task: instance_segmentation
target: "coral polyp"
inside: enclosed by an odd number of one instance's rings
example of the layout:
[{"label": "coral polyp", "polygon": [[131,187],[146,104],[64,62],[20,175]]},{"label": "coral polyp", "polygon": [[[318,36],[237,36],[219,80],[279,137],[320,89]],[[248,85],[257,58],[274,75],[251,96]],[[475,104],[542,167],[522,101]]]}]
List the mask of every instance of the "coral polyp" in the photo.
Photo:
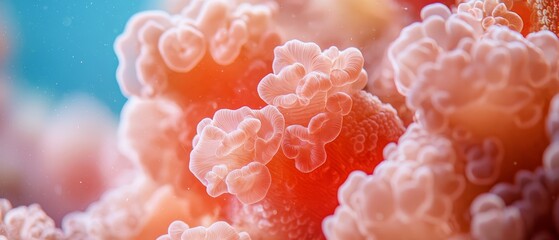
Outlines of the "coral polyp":
[{"label": "coral polyp", "polygon": [[[24,102],[22,109],[11,109],[0,85],[0,151],[6,151],[0,157],[0,239],[46,239],[50,240],[129,239],[183,240],[190,239],[461,239],[559,239],[559,51],[558,2],[545,0],[370,1],[210,0],[168,0],[161,5],[163,9],[140,12],[131,17],[113,46],[118,60],[116,80],[126,101],[117,124],[95,101],[77,98],[51,117],[22,121],[22,117],[41,108],[42,104]],[[45,196],[40,190],[54,184],[55,196]],[[25,156],[18,149],[25,148],[37,154]],[[0,54],[8,42],[0,37]],[[37,203],[12,207],[12,202]],[[95,118],[84,117],[87,111],[95,112]]]},{"label": "coral polyp", "polygon": [[528,0],[528,5],[531,10],[531,23],[530,31],[549,30],[555,32],[559,32],[559,4],[557,1],[547,0]]}]

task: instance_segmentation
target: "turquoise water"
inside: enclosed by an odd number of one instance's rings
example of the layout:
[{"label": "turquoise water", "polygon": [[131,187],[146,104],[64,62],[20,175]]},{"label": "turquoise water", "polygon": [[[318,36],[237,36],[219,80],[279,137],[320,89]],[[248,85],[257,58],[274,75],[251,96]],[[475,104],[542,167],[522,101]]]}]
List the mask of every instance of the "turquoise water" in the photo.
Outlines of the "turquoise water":
[{"label": "turquoise water", "polygon": [[87,1],[65,0],[7,0],[4,7],[8,9],[12,24],[10,34],[14,43],[8,69],[15,77],[17,83],[56,100],[76,91],[92,94],[118,114],[125,100],[116,82],[115,73],[118,62],[113,50],[113,41],[123,30],[127,20],[135,13],[147,7],[146,0],[107,0]]}]

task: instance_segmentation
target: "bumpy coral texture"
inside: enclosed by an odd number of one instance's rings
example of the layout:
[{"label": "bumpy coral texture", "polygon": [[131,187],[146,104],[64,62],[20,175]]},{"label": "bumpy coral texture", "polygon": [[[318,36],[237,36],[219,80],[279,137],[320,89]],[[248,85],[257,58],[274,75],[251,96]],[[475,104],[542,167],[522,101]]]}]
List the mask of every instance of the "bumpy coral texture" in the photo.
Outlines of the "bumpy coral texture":
[{"label": "bumpy coral texture", "polygon": [[[408,105],[417,112],[418,121],[433,132],[444,132],[455,137],[465,145],[472,140],[478,141],[478,148],[487,155],[491,144],[494,157],[505,153],[504,148],[512,151],[508,156],[521,149],[524,144],[510,138],[510,129],[517,129],[535,142],[540,142],[544,139],[543,122],[546,104],[557,87],[558,74],[557,47],[559,43],[556,36],[549,32],[540,32],[532,34],[525,38],[508,28],[493,26],[483,32],[480,23],[472,15],[459,12],[451,15],[447,8],[439,5],[432,5],[423,9],[424,21],[405,28],[390,50],[392,63],[396,70],[396,81],[400,91],[407,96]],[[490,183],[498,177],[499,158],[474,161],[476,153],[469,147],[465,147],[466,154],[472,164],[478,164],[482,161],[494,165],[489,172],[468,173],[470,181],[482,184]],[[530,168],[530,160],[513,160],[521,164],[518,168]],[[545,141],[536,147],[531,146],[525,151],[541,151],[545,145]],[[492,129],[486,128],[487,124],[500,126]],[[472,166],[470,171],[478,171],[482,168]],[[482,141],[486,143],[484,148],[480,145]],[[450,82],[447,76],[454,76]],[[471,6],[464,3],[459,6]],[[496,66],[493,62],[501,63]]]},{"label": "bumpy coral texture", "polygon": [[531,9],[531,31],[548,30],[555,32],[557,34],[559,34],[559,4],[557,1],[549,0],[527,0],[528,3]]},{"label": "bumpy coral texture", "polygon": [[341,51],[334,47],[323,51],[315,44],[293,40],[275,49],[274,72],[263,78],[258,87],[258,92],[264,101],[271,104],[258,111],[246,107],[235,110],[219,110],[212,119],[204,119],[199,123],[191,154],[190,169],[207,188],[207,192],[214,197],[229,192],[241,202],[231,202],[229,218],[234,225],[257,238],[271,239],[319,239],[323,237],[320,228],[321,219],[331,212],[337,204],[335,194],[338,187],[350,172],[357,169],[371,171],[378,162],[383,146],[397,139],[403,128],[393,109],[383,104],[376,98],[360,90],[367,80],[361,53],[352,48]]},{"label": "bumpy coral texture", "polygon": [[[328,239],[364,239],[372,237],[376,239],[421,239],[427,237],[431,239],[444,239],[452,230],[451,224],[453,205],[465,188],[465,178],[458,167],[458,158],[453,148],[452,142],[442,136],[429,133],[416,124],[411,124],[396,145],[392,143],[385,148],[385,160],[378,165],[371,176],[359,171],[353,172],[339,190],[338,195],[340,206],[336,209],[335,214],[326,218],[323,223],[323,230]],[[405,227],[406,231],[401,231],[401,227]]]},{"label": "bumpy coral texture", "polygon": [[[538,167],[548,143],[545,130],[546,109],[553,94],[557,92],[559,39],[551,32],[543,31],[523,37],[519,32],[518,16],[510,12],[507,4],[488,1],[472,1],[458,5],[458,13],[453,13],[445,6],[438,4],[427,6],[421,13],[423,21],[407,26],[389,49],[389,59],[394,69],[396,85],[399,91],[406,96],[408,106],[416,112],[417,123],[410,126],[398,145],[385,148],[385,159],[370,176],[355,172],[339,190],[340,205],[335,214],[322,222],[326,236],[336,239],[376,237],[382,239],[398,238],[407,239],[444,239],[470,231],[470,204],[475,197],[488,190],[496,183],[511,181],[517,172],[526,170],[531,171]],[[513,234],[521,232],[507,232],[506,229],[521,226],[505,219],[500,222],[504,233]],[[492,231],[492,225],[479,227],[472,223],[472,231]],[[445,183],[439,179],[448,180],[449,188],[443,187]],[[398,231],[403,225],[410,231]],[[377,209],[370,206],[390,206]],[[432,171],[433,166],[441,168]],[[408,184],[405,179],[413,179]],[[514,231],[523,231],[520,227]]]},{"label": "bumpy coral texture", "polygon": [[389,49],[388,54],[391,64],[395,71],[395,81],[399,91],[404,95],[408,95],[409,88],[417,77],[418,70],[423,65],[429,62],[433,62],[441,52],[451,50],[457,48],[460,41],[467,39],[472,39],[479,38],[483,30],[474,17],[468,14],[455,15],[451,13],[447,7],[437,4],[426,6],[421,13],[423,22],[414,23],[403,29],[400,35]]},{"label": "bumpy coral texture", "polygon": [[387,143],[395,141],[402,132],[402,123],[397,119],[395,110],[381,103],[378,99],[365,92],[360,92],[352,96],[353,102],[352,111],[344,117],[341,133],[335,140],[325,146],[327,161],[315,170],[309,173],[304,173],[298,170],[291,160],[279,151],[268,164],[272,177],[272,183],[265,199],[255,204],[238,206],[231,217],[233,223],[250,233],[253,237],[261,239],[319,239],[323,238],[320,228],[320,223],[324,217],[333,212],[337,203],[336,192],[341,183],[346,179],[349,173],[355,170],[360,170],[371,172],[381,159],[382,149]]},{"label": "bumpy coral texture", "polygon": [[150,179],[144,176],[137,176],[132,182],[106,192],[99,201],[93,203],[83,212],[75,212],[66,216],[63,221],[63,228],[65,236],[69,239],[154,239],[164,233],[171,221],[179,219],[195,223],[205,217],[208,212],[199,215],[191,204],[198,204],[195,194],[190,198],[183,196],[183,198],[177,196],[170,185],[158,185]]},{"label": "bumpy coral texture", "polygon": [[187,224],[181,221],[175,221],[170,224],[168,230],[168,234],[159,237],[157,240],[208,240],[217,239],[240,240],[251,240],[250,236],[245,232],[239,232],[235,230],[232,226],[225,222],[221,221],[216,222],[206,228],[201,226],[199,227],[190,228]]},{"label": "bumpy coral texture", "polygon": [[[170,183],[183,190],[204,188],[187,169],[192,148],[192,140],[196,134],[195,126],[203,119],[210,116],[217,110],[223,108],[238,108],[244,106],[258,108],[265,105],[254,90],[262,77],[271,70],[272,50],[280,41],[278,33],[272,20],[275,10],[273,4],[215,0],[209,1],[189,1],[180,13],[172,15],[162,11],[148,11],[137,14],[130,19],[124,32],[116,41],[115,50],[119,59],[117,78],[125,95],[132,99],[125,108],[121,124],[122,148],[127,155],[138,162],[150,176],[159,182]],[[156,129],[149,135],[143,136],[142,128]],[[144,116],[151,121],[138,122],[134,119],[140,116]],[[163,153],[160,157],[153,153]]]},{"label": "bumpy coral texture", "polygon": [[320,223],[325,216],[332,213],[337,204],[336,191],[351,171],[356,170],[371,171],[381,159],[382,149],[387,143],[395,141],[402,132],[402,123],[397,119],[395,110],[381,103],[378,99],[365,92],[360,92],[352,96],[353,102],[352,111],[344,117],[341,133],[335,140],[325,146],[327,161],[317,169],[309,173],[301,173],[286,156],[280,151],[268,165],[272,175],[272,184],[266,198],[257,204],[240,206],[238,216],[233,216],[234,222],[238,225],[250,228],[249,233],[256,238],[293,239],[319,239],[323,238],[320,228]]},{"label": "bumpy coral texture", "polygon": [[234,194],[241,202],[248,204],[257,202],[265,197],[271,182],[271,175],[266,165],[278,151],[283,136],[285,121],[280,112],[274,106],[268,106],[260,110],[252,110],[246,107],[235,110],[227,110],[223,109],[216,112],[213,119],[206,118],[198,124],[198,134],[193,141],[194,148],[191,154],[190,169],[199,180],[207,187],[207,191],[210,196],[216,197],[224,193]]},{"label": "bumpy coral texture", "polygon": [[[277,34],[273,32],[271,18],[274,10],[265,5],[253,5],[246,3],[239,4],[232,2],[213,0],[211,1],[191,1],[178,15],[171,15],[162,11],[149,11],[140,13],[132,17],[122,35],[116,40],[115,49],[120,63],[117,72],[117,79],[126,96],[147,96],[164,95],[182,99],[187,92],[189,97],[201,96],[206,100],[226,94],[234,94],[235,85],[244,85],[239,82],[247,80],[237,78],[243,75],[239,69],[260,68],[267,56],[260,56],[271,49],[278,40]],[[227,84],[233,88],[225,88],[220,84]],[[180,92],[182,96],[172,95]],[[244,77],[259,77],[248,75]]]},{"label": "bumpy coral texture", "polygon": [[552,141],[544,153],[542,166],[532,172],[523,170],[516,173],[514,184],[510,183],[500,183],[493,187],[490,192],[476,198],[470,209],[472,215],[471,234],[475,239],[555,239],[559,237],[559,201],[557,197],[559,193],[559,150],[558,146],[559,94],[552,99],[547,120],[547,131]]},{"label": "bumpy coral texture", "polygon": [[[119,150],[138,167],[120,180],[106,184],[119,186],[108,191],[86,209],[66,215],[60,230],[38,205],[13,208],[8,200],[0,199],[0,239],[240,239],[533,239],[559,239],[559,95],[559,38],[549,30],[522,35],[526,28],[557,30],[557,2],[542,0],[529,0],[527,5],[511,0],[463,0],[453,11],[441,4],[428,5],[419,13],[421,20],[405,28],[387,51],[386,57],[367,63],[371,56],[380,56],[402,22],[394,23],[394,28],[378,29],[387,36],[372,45],[367,45],[376,35],[369,25],[363,31],[362,20],[378,19],[387,24],[398,7],[422,5],[430,1],[415,1],[410,5],[385,5],[384,11],[372,8],[377,4],[355,0],[337,2],[311,1],[307,2],[259,0],[242,1],[204,0],[174,0],[183,9],[172,14],[161,11],[142,12],[133,17],[115,45],[119,63],[117,78],[123,92],[129,99],[123,110],[119,131]],[[81,141],[97,143],[105,131],[87,133],[89,138],[80,139],[71,134],[58,136],[58,126],[45,133],[44,149],[56,176],[73,178],[69,157],[80,156]],[[356,13],[339,22],[355,35],[343,40],[344,34],[316,32],[303,36],[319,43],[290,40],[281,46],[276,21],[290,34],[285,18],[312,17],[316,13],[320,16],[333,16],[324,25],[339,21],[340,14]],[[379,82],[380,92],[390,94],[381,97],[406,105],[401,113],[407,125],[415,113],[415,121],[405,130],[396,110],[363,90],[369,79],[365,69],[373,69],[375,77],[394,82]],[[518,6],[530,8],[534,21],[527,24],[525,15],[514,13]],[[333,47],[322,50],[320,44],[340,43],[344,50]],[[74,151],[64,151],[63,146],[76,146]],[[294,14],[286,14],[284,7],[289,7]],[[72,125],[60,120],[59,125],[66,127]]]},{"label": "bumpy coral texture", "polygon": [[486,29],[493,25],[497,25],[506,26],[512,29],[512,30],[520,32],[523,27],[523,22],[520,16],[516,13],[510,10],[513,8],[514,0],[477,0],[473,1],[469,1],[463,4],[458,5],[457,13],[468,13],[472,15],[479,21],[480,21],[484,29]]},{"label": "bumpy coral texture", "polygon": [[[494,6],[499,3],[504,3],[508,9],[520,16],[523,22],[523,26],[522,30],[518,30],[525,36],[530,33],[542,30],[549,30],[559,35],[559,14],[559,5],[557,1],[551,0],[503,0],[495,1],[485,1]],[[462,3],[467,2],[470,0],[458,0],[457,3]],[[495,21],[491,20],[491,22],[502,22],[503,19],[499,20]],[[491,12],[486,12],[486,14],[491,14]],[[484,5],[486,4],[478,4],[480,6]],[[483,1],[476,0],[476,1],[483,2]]]},{"label": "bumpy coral texture", "polygon": [[61,231],[55,227],[54,221],[48,216],[44,212],[39,205],[35,204],[28,206],[21,206],[16,208],[12,208],[11,203],[6,199],[1,198],[0,201],[0,239],[20,240],[57,240],[62,239],[63,235]]},{"label": "bumpy coral texture", "polygon": [[336,46],[341,49],[351,47],[357,48],[362,52],[364,59],[364,68],[368,74],[368,86],[366,90],[379,97],[383,102],[391,104],[397,111],[407,125],[413,117],[405,106],[404,97],[395,90],[394,83],[383,65],[385,61],[385,52],[389,45],[397,36],[402,28],[413,20],[416,11],[410,11],[410,5],[418,7],[428,3],[419,1],[404,1],[382,0],[373,1],[361,0],[349,0],[345,1],[331,0],[313,0],[309,1],[277,0],[280,9],[278,23],[284,31],[286,38],[314,42],[322,48],[327,48],[331,46]]},{"label": "bumpy coral texture", "polygon": [[124,185],[122,188],[109,191],[102,196],[100,200],[90,205],[85,212],[78,212],[72,213],[66,216],[63,222],[63,227],[67,235],[71,238],[104,238],[125,239],[136,235],[144,221],[145,210],[143,206],[146,200],[153,191],[154,187],[147,184],[148,182],[139,181],[134,185]]},{"label": "bumpy coral texture", "polygon": [[311,172],[323,164],[327,160],[324,145],[334,140],[340,133],[343,116],[347,115],[351,109],[352,103],[351,95],[364,87],[367,81],[367,75],[363,69],[363,57],[357,49],[350,48],[340,52],[335,46],[322,52],[319,46],[313,43],[305,43],[293,40],[274,50],[275,54],[273,65],[274,73],[264,77],[258,86],[258,93],[265,102],[278,108],[285,117],[286,124],[285,139],[282,145],[283,153],[289,158],[294,159],[297,169],[303,172]]}]

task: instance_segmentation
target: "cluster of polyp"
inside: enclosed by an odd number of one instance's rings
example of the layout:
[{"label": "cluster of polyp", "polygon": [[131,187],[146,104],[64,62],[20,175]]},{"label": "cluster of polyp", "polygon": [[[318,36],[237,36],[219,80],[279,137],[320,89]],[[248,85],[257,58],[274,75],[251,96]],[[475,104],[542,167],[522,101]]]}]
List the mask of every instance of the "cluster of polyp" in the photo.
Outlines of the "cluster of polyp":
[{"label": "cluster of polyp", "polygon": [[527,239],[542,238],[554,239],[559,237],[559,226],[557,221],[559,217],[559,201],[557,197],[559,193],[559,144],[558,140],[559,104],[559,95],[555,95],[551,102],[547,120],[547,132],[551,139],[551,143],[544,152],[542,166],[532,172],[524,170],[516,173],[514,184],[508,183],[500,183],[494,186],[489,193],[478,196],[470,208],[472,216],[471,231],[472,236],[476,238],[513,239]]},{"label": "cluster of polyp", "polygon": [[[542,118],[542,104],[537,103],[536,93],[550,86],[552,80],[557,80],[557,57],[555,48],[559,43],[552,33],[546,32],[535,33],[525,38],[508,28],[486,26],[483,32],[480,27],[488,12],[505,15],[508,23],[521,21],[515,13],[510,12],[505,4],[488,1],[472,1],[460,4],[457,13],[453,14],[444,6],[435,4],[425,7],[422,12],[423,22],[410,25],[402,33],[389,50],[389,57],[395,69],[395,80],[400,91],[408,97],[408,105],[419,111],[419,121],[425,123],[433,130],[445,129],[448,123],[448,115],[477,102],[488,103],[505,112],[510,113],[520,127],[531,127]],[[454,76],[452,84],[448,84],[448,76]],[[523,99],[520,103],[512,99]],[[498,61],[501,64],[490,64]],[[494,25],[502,25],[497,21]]]},{"label": "cluster of polyp", "polygon": [[513,0],[474,0],[459,5],[457,11],[459,13],[468,13],[472,15],[479,21],[480,21],[484,29],[486,29],[493,25],[497,25],[506,26],[515,31],[521,32],[523,26],[523,22],[520,16],[516,13],[511,10],[513,6]]},{"label": "cluster of polyp", "polygon": [[180,85],[179,81],[201,81],[200,77],[190,73],[203,62],[210,63],[214,66],[223,66],[232,64],[244,50],[249,58],[258,55],[261,49],[279,36],[270,30],[274,7],[268,4],[256,5],[245,3],[240,4],[217,0],[209,1],[191,1],[180,14],[172,15],[162,11],[146,11],[133,16],[128,23],[124,33],[116,40],[115,49],[120,63],[117,72],[117,79],[125,95],[150,96],[159,95]]},{"label": "cluster of polyp", "polygon": [[[542,129],[546,105],[555,90],[559,79],[558,60],[559,39],[551,32],[545,31],[530,34],[526,38],[516,31],[520,26],[518,16],[508,10],[511,6],[510,2],[498,3],[492,0],[476,1],[459,4],[457,13],[451,13],[447,7],[437,4],[428,6],[422,10],[423,22],[411,25],[403,30],[401,35],[390,48],[389,56],[395,70],[395,80],[400,92],[406,96],[407,103],[416,113],[417,121],[433,132],[446,132],[449,136],[458,129],[465,130],[474,142],[467,143],[456,139],[470,164],[467,168],[468,179],[477,184],[489,184],[494,182],[502,171],[501,162],[503,157],[519,162],[519,168],[529,168],[531,160],[523,159],[515,160],[514,156],[524,144],[524,140],[513,138],[503,129],[518,129],[518,135],[530,136],[531,139],[542,139],[543,133]],[[486,26],[482,23],[489,17],[503,19]],[[499,124],[496,128],[486,128],[488,124],[492,125]],[[533,148],[521,151],[540,151]]]},{"label": "cluster of polyp", "polygon": [[197,216],[191,212],[190,205],[197,200],[195,195],[188,199],[177,197],[172,186],[158,184],[148,177],[138,176],[133,182],[108,191],[103,195],[99,201],[93,203],[83,212],[75,212],[66,216],[63,221],[63,228],[66,239],[154,239],[162,233],[158,231],[165,230],[169,223],[176,219],[196,221],[208,216]]},{"label": "cluster of polyp", "polygon": [[275,58],[273,64],[273,72],[262,79],[258,87],[258,93],[265,102],[278,108],[285,118],[286,124],[285,139],[282,145],[283,152],[289,159],[294,159],[297,169],[303,172],[310,172],[322,165],[327,160],[324,145],[334,140],[340,134],[343,116],[347,115],[351,109],[352,103],[351,95],[357,92],[364,87],[367,81],[366,72],[362,69],[364,60],[359,50],[352,47],[340,52],[336,47],[332,47],[322,52],[317,44],[311,43],[304,43],[293,39],[282,46],[275,49]]},{"label": "cluster of polyp", "polygon": [[[327,237],[335,239],[350,239],[371,236],[382,239],[400,238],[407,239],[445,239],[469,227],[470,223],[463,223],[463,218],[473,197],[490,188],[493,184],[518,174],[516,187],[505,188],[499,184],[491,198],[484,196],[472,204],[470,211],[473,216],[472,235],[477,239],[507,239],[512,236],[537,236],[535,224],[556,216],[554,204],[549,200],[557,194],[556,170],[537,170],[533,175],[522,169],[533,169],[547,144],[543,127],[549,100],[557,90],[559,40],[552,32],[544,31],[523,37],[519,32],[522,25],[517,15],[510,12],[510,2],[499,3],[493,0],[464,2],[454,14],[447,7],[437,4],[428,6],[422,10],[423,21],[408,26],[390,48],[388,55],[395,72],[395,79],[398,89],[406,98],[408,106],[416,111],[417,124],[412,124],[397,145],[385,147],[385,161],[378,165],[372,175],[353,173],[339,191],[340,205],[334,215],[325,219],[322,226]],[[552,144],[544,154],[544,166],[556,166],[556,148]],[[548,123],[548,129],[556,126]],[[408,231],[399,231],[404,226]],[[556,232],[549,236],[557,237]]]},{"label": "cluster of polyp", "polygon": [[246,204],[254,203],[264,198],[271,184],[271,178],[270,173],[266,165],[278,151],[284,132],[284,118],[277,108],[272,106],[268,106],[260,110],[252,110],[246,107],[235,110],[220,110],[216,112],[213,119],[206,118],[199,123],[197,129],[198,134],[193,141],[194,148],[190,156],[190,171],[207,187],[207,191],[210,196],[216,197],[226,192],[234,195],[242,202]]},{"label": "cluster of polyp", "polygon": [[12,208],[11,204],[7,199],[0,198],[0,239],[34,239],[57,240],[62,239],[63,237],[62,231],[56,228],[54,222],[41,208],[38,204],[33,204],[29,206],[21,206],[16,208]]},{"label": "cluster of polyp", "polygon": [[477,20],[472,16],[468,14],[452,14],[448,8],[441,4],[431,4],[422,9],[421,14],[423,22],[414,23],[403,29],[399,37],[393,42],[388,51],[388,57],[394,69],[394,77],[396,85],[401,94],[407,95],[409,89],[414,83],[420,68],[426,64],[435,61],[441,53],[457,48],[464,39],[475,39],[479,38],[483,31]]},{"label": "cluster of polyp", "polygon": [[[457,157],[452,142],[442,136],[434,135],[426,131],[416,124],[411,124],[397,144],[389,144],[385,149],[386,160],[382,162],[377,166],[372,175],[367,175],[362,172],[355,172],[351,174],[346,182],[340,187],[338,195],[340,204],[333,216],[327,217],[323,223],[324,234],[330,239],[355,239],[370,236],[385,239],[417,239],[428,238],[439,239],[449,232],[454,202],[464,190],[465,184],[465,179],[459,171]],[[402,232],[395,230],[404,225],[409,231]]]},{"label": "cluster of polyp", "polygon": [[231,226],[228,223],[221,221],[216,222],[207,228],[202,226],[191,228],[185,223],[181,221],[175,221],[171,223],[168,229],[168,234],[159,237],[157,240],[208,240],[217,239],[240,240],[251,240],[250,236],[245,232],[238,232]]},{"label": "cluster of polyp", "polygon": [[543,156],[542,166],[532,172],[524,170],[516,172],[514,184],[508,183],[500,183],[494,186],[489,193],[478,196],[472,204],[470,210],[472,216],[471,225],[471,236],[480,239],[527,239],[542,238],[554,239],[559,236],[559,226],[557,221],[559,217],[559,201],[557,197],[559,193],[559,144],[558,140],[559,125],[559,95],[556,95],[551,102],[547,120],[547,132],[551,139],[551,143],[547,148]]}]

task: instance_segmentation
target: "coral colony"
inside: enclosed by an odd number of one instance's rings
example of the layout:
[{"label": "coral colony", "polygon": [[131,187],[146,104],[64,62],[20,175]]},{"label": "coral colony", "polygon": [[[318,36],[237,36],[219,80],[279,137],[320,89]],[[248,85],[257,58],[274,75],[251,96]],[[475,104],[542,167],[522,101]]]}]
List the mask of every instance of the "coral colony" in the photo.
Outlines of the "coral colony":
[{"label": "coral colony", "polygon": [[[2,135],[12,138],[11,144],[36,141],[39,155],[32,164],[0,159],[0,178],[3,197],[0,201],[0,239],[156,239],[161,240],[220,239],[559,239],[559,94],[559,1],[550,0],[483,0],[455,1],[351,0],[282,1],[262,0],[167,1],[163,10],[140,12],[132,17],[114,44],[119,63],[116,75],[121,90],[128,99],[116,124],[97,102],[82,97],[70,101],[66,110],[46,123],[20,123],[26,110],[39,108],[30,103],[19,112],[1,107],[8,117],[1,120]],[[19,199],[32,196],[37,204],[13,206],[8,199]],[[97,112],[95,120],[80,116],[83,110]],[[31,126],[49,129],[37,135],[25,129]],[[56,185],[50,196],[33,194]],[[1,106],[10,101],[2,93]],[[45,173],[50,178],[32,180]],[[31,182],[22,187],[17,181]],[[88,188],[80,183],[86,177]]]}]

